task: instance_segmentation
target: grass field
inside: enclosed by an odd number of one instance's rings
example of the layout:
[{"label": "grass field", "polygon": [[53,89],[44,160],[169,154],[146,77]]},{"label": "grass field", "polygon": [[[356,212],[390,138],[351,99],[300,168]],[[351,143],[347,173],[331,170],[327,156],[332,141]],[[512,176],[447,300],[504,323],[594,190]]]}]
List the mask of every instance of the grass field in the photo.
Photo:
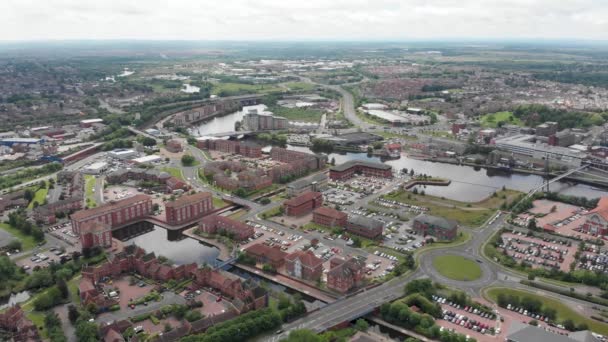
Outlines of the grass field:
[{"label": "grass field", "polygon": [[183,175],[182,174],[181,169],[174,167],[164,167],[163,166],[162,171],[169,173],[172,176],[184,181]]},{"label": "grass field", "polygon": [[21,241],[23,251],[29,250],[35,247],[37,243],[33,237],[29,235],[24,234],[19,230],[5,223],[0,223],[0,228],[14,236],[16,239]]},{"label": "grass field", "polygon": [[44,202],[48,193],[48,188],[41,188],[36,191],[36,192],[34,197],[28,206],[28,209],[32,209],[34,205],[34,202],[37,202],[41,206]]},{"label": "grass field", "polygon": [[473,227],[478,227],[491,217],[495,211],[500,208],[501,204],[505,201],[510,201],[518,196],[520,192],[508,189],[503,191],[498,191],[495,196],[491,196],[479,202],[469,203],[428,195],[414,194],[408,191],[398,191],[384,196],[384,198],[397,201],[403,203],[425,207],[429,208],[428,214],[458,221],[462,225]]},{"label": "grass field", "polygon": [[457,246],[463,244],[469,240],[471,236],[470,232],[464,231],[460,231],[458,237],[452,241],[448,241],[444,242],[440,241],[437,241],[429,245],[425,245],[425,246],[421,248],[416,250],[416,254],[429,250],[445,248]]},{"label": "grass field", "polygon": [[543,303],[543,307],[551,307],[557,311],[557,319],[560,323],[567,319],[571,319],[575,324],[586,323],[591,331],[608,336],[608,324],[602,323],[586,317],[573,310],[567,305],[556,299],[538,295],[531,292],[500,287],[494,287],[486,290],[485,293],[490,300],[496,302],[499,294],[502,293],[506,295],[511,295],[536,299]]},{"label": "grass field", "polygon": [[433,267],[442,275],[453,280],[464,281],[470,281],[475,280],[481,277],[482,271],[479,265],[473,260],[457,255],[443,255],[436,257],[433,261]]},{"label": "grass field", "polygon": [[212,93],[213,95],[229,96],[247,94],[258,93],[262,93],[279,92],[283,90],[282,88],[274,84],[263,84],[257,85],[234,83],[217,83],[213,85]]},{"label": "grass field", "polygon": [[228,217],[232,219],[237,220],[244,215],[248,213],[246,212],[248,211],[241,209],[229,215]]},{"label": "grass field", "polygon": [[216,208],[222,208],[228,205],[229,204],[222,199],[218,197],[213,196],[213,206]]},{"label": "grass field", "polygon": [[483,127],[496,128],[499,122],[505,122],[505,124],[510,124],[514,125],[523,126],[523,122],[518,118],[515,117],[512,112],[504,111],[502,112],[492,113],[484,115],[480,119],[480,123]]},{"label": "grass field", "polygon": [[97,204],[93,191],[95,186],[96,180],[95,176],[91,175],[85,175],[85,198],[87,207],[95,207]]},{"label": "grass field", "polygon": [[309,83],[301,82],[288,82],[282,85],[285,87],[290,89],[288,90],[295,91],[310,91],[314,89],[314,85]]},{"label": "grass field", "polygon": [[322,112],[318,110],[314,109],[302,108],[290,108],[279,106],[275,106],[269,109],[276,115],[284,117],[291,121],[312,122],[319,122],[322,116]]}]

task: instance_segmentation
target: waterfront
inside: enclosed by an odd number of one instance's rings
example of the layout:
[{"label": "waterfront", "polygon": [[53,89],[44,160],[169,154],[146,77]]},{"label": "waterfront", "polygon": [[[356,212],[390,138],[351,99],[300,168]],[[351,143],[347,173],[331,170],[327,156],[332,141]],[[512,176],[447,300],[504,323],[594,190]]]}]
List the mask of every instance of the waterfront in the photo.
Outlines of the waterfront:
[{"label": "waterfront", "polygon": [[195,136],[203,136],[216,133],[227,132],[234,131],[236,122],[242,120],[244,114],[241,110],[240,111],[223,116],[217,116],[207,121],[201,123],[197,125],[190,129],[191,133]]},{"label": "waterfront", "polygon": [[196,263],[200,265],[205,264],[215,264],[215,261],[219,254],[218,248],[208,246],[190,238],[184,238],[180,240],[173,241],[169,240],[167,231],[161,227],[155,226],[154,230],[125,241],[124,242],[125,245],[134,244],[145,249],[148,252],[153,252],[158,256],[163,256],[169,259],[177,265],[192,263]]}]

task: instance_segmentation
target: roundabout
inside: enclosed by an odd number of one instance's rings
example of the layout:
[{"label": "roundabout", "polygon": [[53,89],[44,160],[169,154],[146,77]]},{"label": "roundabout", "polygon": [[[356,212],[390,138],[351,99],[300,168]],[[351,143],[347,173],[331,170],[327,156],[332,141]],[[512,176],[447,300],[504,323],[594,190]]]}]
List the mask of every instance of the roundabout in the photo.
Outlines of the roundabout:
[{"label": "roundabout", "polygon": [[436,256],[433,260],[433,266],[439,274],[450,279],[458,281],[473,281],[482,277],[482,270],[478,263],[471,259],[458,255],[447,254]]}]

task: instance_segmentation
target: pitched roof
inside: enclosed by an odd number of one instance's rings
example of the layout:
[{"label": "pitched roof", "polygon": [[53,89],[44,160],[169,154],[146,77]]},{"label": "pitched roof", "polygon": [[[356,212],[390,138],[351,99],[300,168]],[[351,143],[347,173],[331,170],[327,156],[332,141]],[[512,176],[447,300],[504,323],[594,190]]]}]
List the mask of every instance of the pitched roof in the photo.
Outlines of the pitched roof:
[{"label": "pitched roof", "polygon": [[577,338],[581,337],[585,338],[586,335],[578,334],[579,335],[572,334],[570,337],[549,332],[542,328],[518,322],[513,322],[509,329],[509,333],[507,336],[507,340],[514,342],[569,342],[586,341]]},{"label": "pitched roof", "polygon": [[312,192],[308,191],[300,195],[285,202],[284,203],[285,205],[294,206],[298,206],[322,196],[323,195],[319,192]]},{"label": "pitched roof", "polygon": [[334,267],[329,270],[328,275],[334,276],[345,277],[352,277],[354,272],[361,269],[365,266],[363,261],[356,258],[351,258],[347,260],[342,259],[335,256],[330,263],[330,265],[334,263]]},{"label": "pitched roof", "polygon": [[299,258],[301,263],[306,266],[309,267],[314,268],[322,264],[323,260],[319,258],[316,257],[313,253],[309,251],[306,252],[298,250],[286,256],[285,259],[290,261],[294,261]]},{"label": "pitched roof", "polygon": [[78,211],[71,215],[71,218],[75,220],[79,220],[87,218],[91,216],[95,216],[99,215],[103,213],[114,211],[122,208],[127,207],[141,201],[151,200],[149,196],[141,194],[139,194],[119,201],[113,201],[101,206],[89,209]]},{"label": "pitched roof", "polygon": [[414,218],[414,221],[418,221],[423,223],[426,224],[432,225],[439,228],[446,229],[452,229],[457,226],[457,222],[453,220],[448,220],[444,218],[425,214],[420,214]]},{"label": "pitched roof", "polygon": [[588,215],[591,214],[596,214],[600,215],[604,219],[608,220],[608,197],[601,197],[597,205],[593,210],[589,211]]},{"label": "pitched roof", "polygon": [[284,259],[287,254],[278,248],[274,248],[260,243],[251,246],[245,249],[246,253],[247,252],[255,255],[264,256],[272,261],[278,261]]},{"label": "pitched roof", "polygon": [[338,165],[330,167],[330,171],[336,171],[341,172],[356,166],[362,166],[370,168],[380,169],[383,170],[387,170],[393,167],[387,164],[371,162],[363,160],[352,160]]},{"label": "pitched roof", "polygon": [[210,192],[201,192],[191,195],[182,196],[176,200],[172,202],[167,202],[165,205],[166,208],[173,207],[173,208],[177,208],[192,204],[193,203],[201,201],[212,196]]},{"label": "pitched roof", "polygon": [[319,207],[313,211],[313,214],[317,214],[329,217],[336,219],[342,219],[347,216],[347,214],[338,210],[327,207]]},{"label": "pitched roof", "polygon": [[106,231],[110,230],[110,225],[104,222],[98,221],[87,221],[81,228],[81,234],[92,233],[97,233]]},{"label": "pitched roof", "polygon": [[382,222],[375,219],[360,215],[350,215],[348,218],[348,222],[357,226],[368,229],[374,229],[379,227],[383,227],[383,223]]}]

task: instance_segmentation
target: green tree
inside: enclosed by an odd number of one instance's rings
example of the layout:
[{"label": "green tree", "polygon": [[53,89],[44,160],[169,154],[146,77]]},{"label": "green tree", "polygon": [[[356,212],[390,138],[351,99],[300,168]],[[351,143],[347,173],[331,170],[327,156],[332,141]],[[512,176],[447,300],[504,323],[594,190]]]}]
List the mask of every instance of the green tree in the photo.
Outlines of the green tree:
[{"label": "green tree", "polygon": [[363,319],[358,319],[355,323],[355,329],[359,330],[360,331],[367,331],[367,330],[369,327],[369,325],[367,321]]},{"label": "green tree", "polygon": [[323,342],[322,338],[311,330],[303,329],[299,329],[301,330],[295,330],[291,331],[287,338],[282,340],[282,342]]},{"label": "green tree", "polygon": [[181,159],[182,165],[187,166],[193,166],[195,162],[196,161],[194,157],[190,155],[183,155]]}]

